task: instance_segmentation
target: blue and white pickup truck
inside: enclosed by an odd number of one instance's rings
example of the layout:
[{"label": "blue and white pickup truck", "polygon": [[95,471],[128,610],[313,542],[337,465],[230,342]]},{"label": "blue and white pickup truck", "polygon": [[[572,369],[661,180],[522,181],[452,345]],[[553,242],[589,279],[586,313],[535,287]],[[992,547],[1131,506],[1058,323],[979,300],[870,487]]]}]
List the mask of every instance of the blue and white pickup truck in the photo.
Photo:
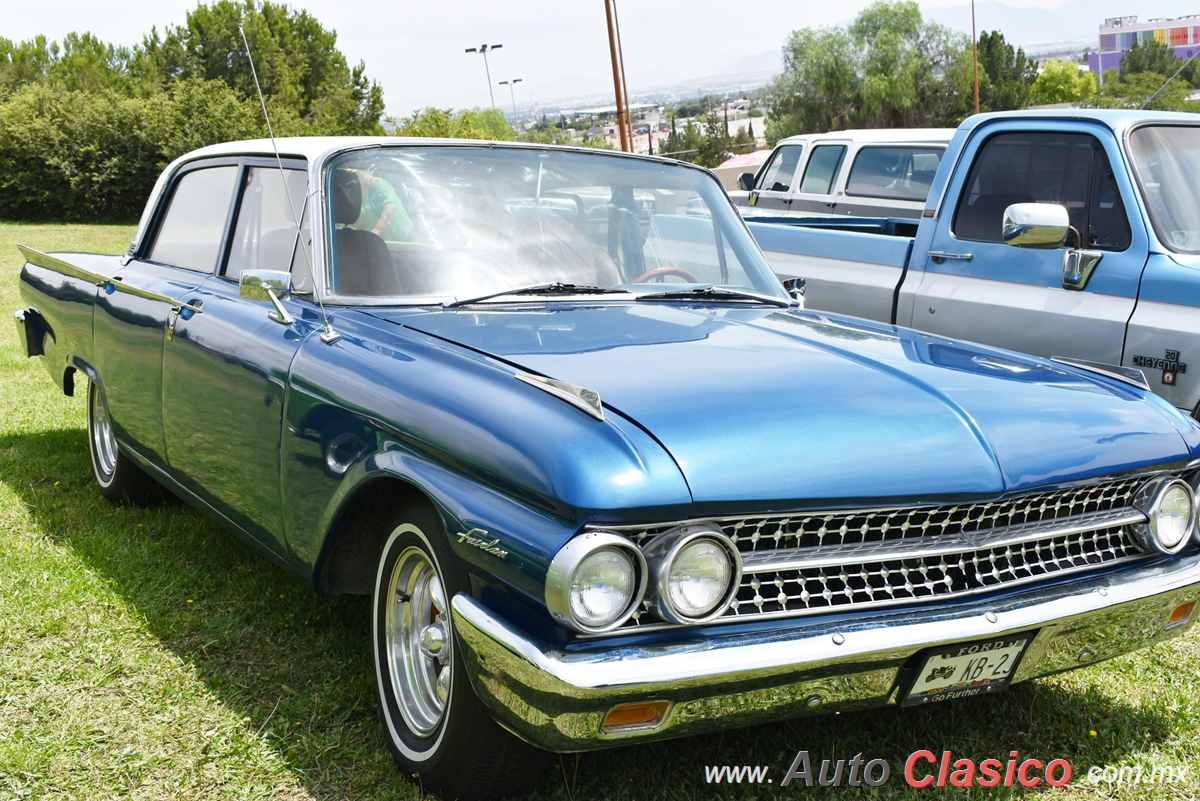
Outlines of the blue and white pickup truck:
[{"label": "blue and white pickup truck", "polygon": [[807,283],[806,305],[1050,357],[1060,357],[1142,370],[1151,388],[1176,406],[1200,417],[1200,115],[1141,111],[1059,110],[976,115],[958,128],[939,167],[920,219],[746,217],[750,228],[780,278],[802,277]]}]

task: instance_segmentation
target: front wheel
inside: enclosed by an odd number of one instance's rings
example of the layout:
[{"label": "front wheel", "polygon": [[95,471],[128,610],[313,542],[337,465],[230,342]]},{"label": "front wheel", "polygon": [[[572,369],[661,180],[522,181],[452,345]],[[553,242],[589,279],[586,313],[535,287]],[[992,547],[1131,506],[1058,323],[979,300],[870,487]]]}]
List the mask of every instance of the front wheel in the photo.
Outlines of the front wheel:
[{"label": "front wheel", "polygon": [[102,495],[112,501],[144,506],[160,502],[164,499],[162,487],[119,449],[102,389],[96,381],[90,381],[89,386],[87,416],[88,439],[94,477]]},{"label": "front wheel", "polygon": [[386,739],[394,757],[404,773],[419,774],[423,787],[450,801],[480,801],[525,795],[531,789],[544,768],[547,754],[521,741],[497,725],[473,691],[453,631],[448,599],[470,587],[465,571],[450,552],[439,516],[427,507],[418,506],[394,517],[386,528],[388,535],[379,560],[372,607],[372,639],[377,692]]}]

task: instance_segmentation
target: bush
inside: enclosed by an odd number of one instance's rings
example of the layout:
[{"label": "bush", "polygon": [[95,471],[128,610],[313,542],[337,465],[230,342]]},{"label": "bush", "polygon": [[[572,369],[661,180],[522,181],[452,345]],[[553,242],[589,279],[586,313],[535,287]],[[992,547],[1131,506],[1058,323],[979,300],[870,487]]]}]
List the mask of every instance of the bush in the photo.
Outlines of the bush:
[{"label": "bush", "polygon": [[65,91],[42,82],[21,86],[0,103],[0,219],[39,220],[121,222],[137,220],[158,174],[173,158],[203,145],[262,135],[261,111],[240,98],[223,82],[188,79],[175,82],[168,91],[145,98],[126,96],[113,90]]}]

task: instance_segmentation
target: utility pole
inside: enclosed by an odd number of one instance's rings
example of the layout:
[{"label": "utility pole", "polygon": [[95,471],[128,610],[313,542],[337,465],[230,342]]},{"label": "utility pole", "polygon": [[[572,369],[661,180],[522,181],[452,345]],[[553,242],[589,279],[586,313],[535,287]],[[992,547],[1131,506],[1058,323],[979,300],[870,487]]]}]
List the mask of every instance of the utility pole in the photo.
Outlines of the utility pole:
[{"label": "utility pole", "polygon": [[488,51],[502,48],[502,44],[498,44],[490,45],[484,44],[476,48],[474,47],[465,49],[465,53],[479,53],[483,55],[490,101],[492,110],[495,110],[494,96],[490,76],[490,69],[488,65],[487,55]]},{"label": "utility pole", "polygon": [[972,26],[973,54],[974,91],[975,111],[976,115],[980,113],[980,94],[979,83],[978,60],[978,42],[976,34],[975,7],[975,1],[971,0]]},{"label": "utility pole", "polygon": [[615,0],[605,0],[606,12],[617,113],[617,121],[621,150],[628,153],[632,150],[631,135],[631,127],[629,123],[627,101],[625,93],[623,66],[623,59],[620,53],[619,35],[617,29]]}]

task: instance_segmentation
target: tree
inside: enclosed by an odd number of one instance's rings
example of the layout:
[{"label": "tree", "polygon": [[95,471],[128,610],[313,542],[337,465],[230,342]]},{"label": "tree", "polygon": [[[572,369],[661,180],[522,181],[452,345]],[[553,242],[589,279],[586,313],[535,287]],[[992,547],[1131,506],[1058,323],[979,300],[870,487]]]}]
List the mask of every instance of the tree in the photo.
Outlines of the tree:
[{"label": "tree", "polygon": [[1044,63],[1031,89],[1030,96],[1033,103],[1039,105],[1085,102],[1097,91],[1097,79],[1090,70],[1084,70],[1072,62],[1061,62],[1053,58]]},{"label": "tree", "polygon": [[981,33],[977,45],[980,76],[980,91],[981,111],[999,111],[1025,108],[1029,104],[1031,88],[1038,75],[1037,63],[1026,56],[1021,48],[1015,48],[1007,43],[1002,33],[995,31]]},{"label": "tree", "polygon": [[730,157],[731,144],[727,127],[717,112],[711,110],[705,119],[704,134],[698,147],[695,162],[703,166],[712,168],[718,166]]},{"label": "tree", "polygon": [[795,133],[820,132],[851,127],[920,127],[955,124],[969,112],[970,74],[962,65],[967,39],[938,24],[923,20],[916,1],[890,2],[879,0],[859,14],[849,28],[802,29],[791,33],[784,45],[784,70],[768,87],[767,101],[770,111],[766,134],[769,142]]},{"label": "tree", "polygon": [[40,35],[31,40],[15,43],[0,37],[0,92],[14,90],[21,86],[37,82],[47,82],[67,91],[93,91],[103,89],[113,89],[127,93],[129,88],[127,69],[131,51],[101,41],[91,33],[71,33],[65,35],[62,46]]},{"label": "tree", "polygon": [[210,7],[202,4],[187,15],[186,25],[168,27],[162,36],[152,29],[134,55],[129,69],[139,80],[156,88],[183,77],[222,81],[246,98],[257,98],[253,75],[238,26],[243,24],[264,95],[286,110],[299,128],[289,133],[358,134],[382,133],[383,90],[367,78],[362,63],[351,69],[336,45],[336,32],[325,30],[316,19],[304,11],[263,0],[217,0]]},{"label": "tree", "polygon": [[512,140],[516,137],[513,129],[501,112],[491,109],[485,111],[467,110],[455,113],[453,109],[430,108],[416,110],[411,117],[404,117],[398,121],[390,120],[396,125],[395,133],[399,136],[493,140]]},{"label": "tree", "polygon": [[1181,62],[1175,54],[1174,49],[1164,43],[1153,41],[1149,42],[1135,41],[1131,47],[1125,54],[1120,63],[1119,73],[1122,78],[1141,73],[1153,73],[1163,76],[1171,76],[1180,68]]},{"label": "tree", "polygon": [[[1145,105],[1146,109],[1200,112],[1200,103],[1188,99],[1193,89],[1181,77],[1167,83],[1167,76],[1152,72],[1134,73],[1123,76],[1116,70],[1105,71],[1103,89],[1090,101],[1093,107],[1139,109]],[[1153,95],[1154,101],[1147,102]]]}]

